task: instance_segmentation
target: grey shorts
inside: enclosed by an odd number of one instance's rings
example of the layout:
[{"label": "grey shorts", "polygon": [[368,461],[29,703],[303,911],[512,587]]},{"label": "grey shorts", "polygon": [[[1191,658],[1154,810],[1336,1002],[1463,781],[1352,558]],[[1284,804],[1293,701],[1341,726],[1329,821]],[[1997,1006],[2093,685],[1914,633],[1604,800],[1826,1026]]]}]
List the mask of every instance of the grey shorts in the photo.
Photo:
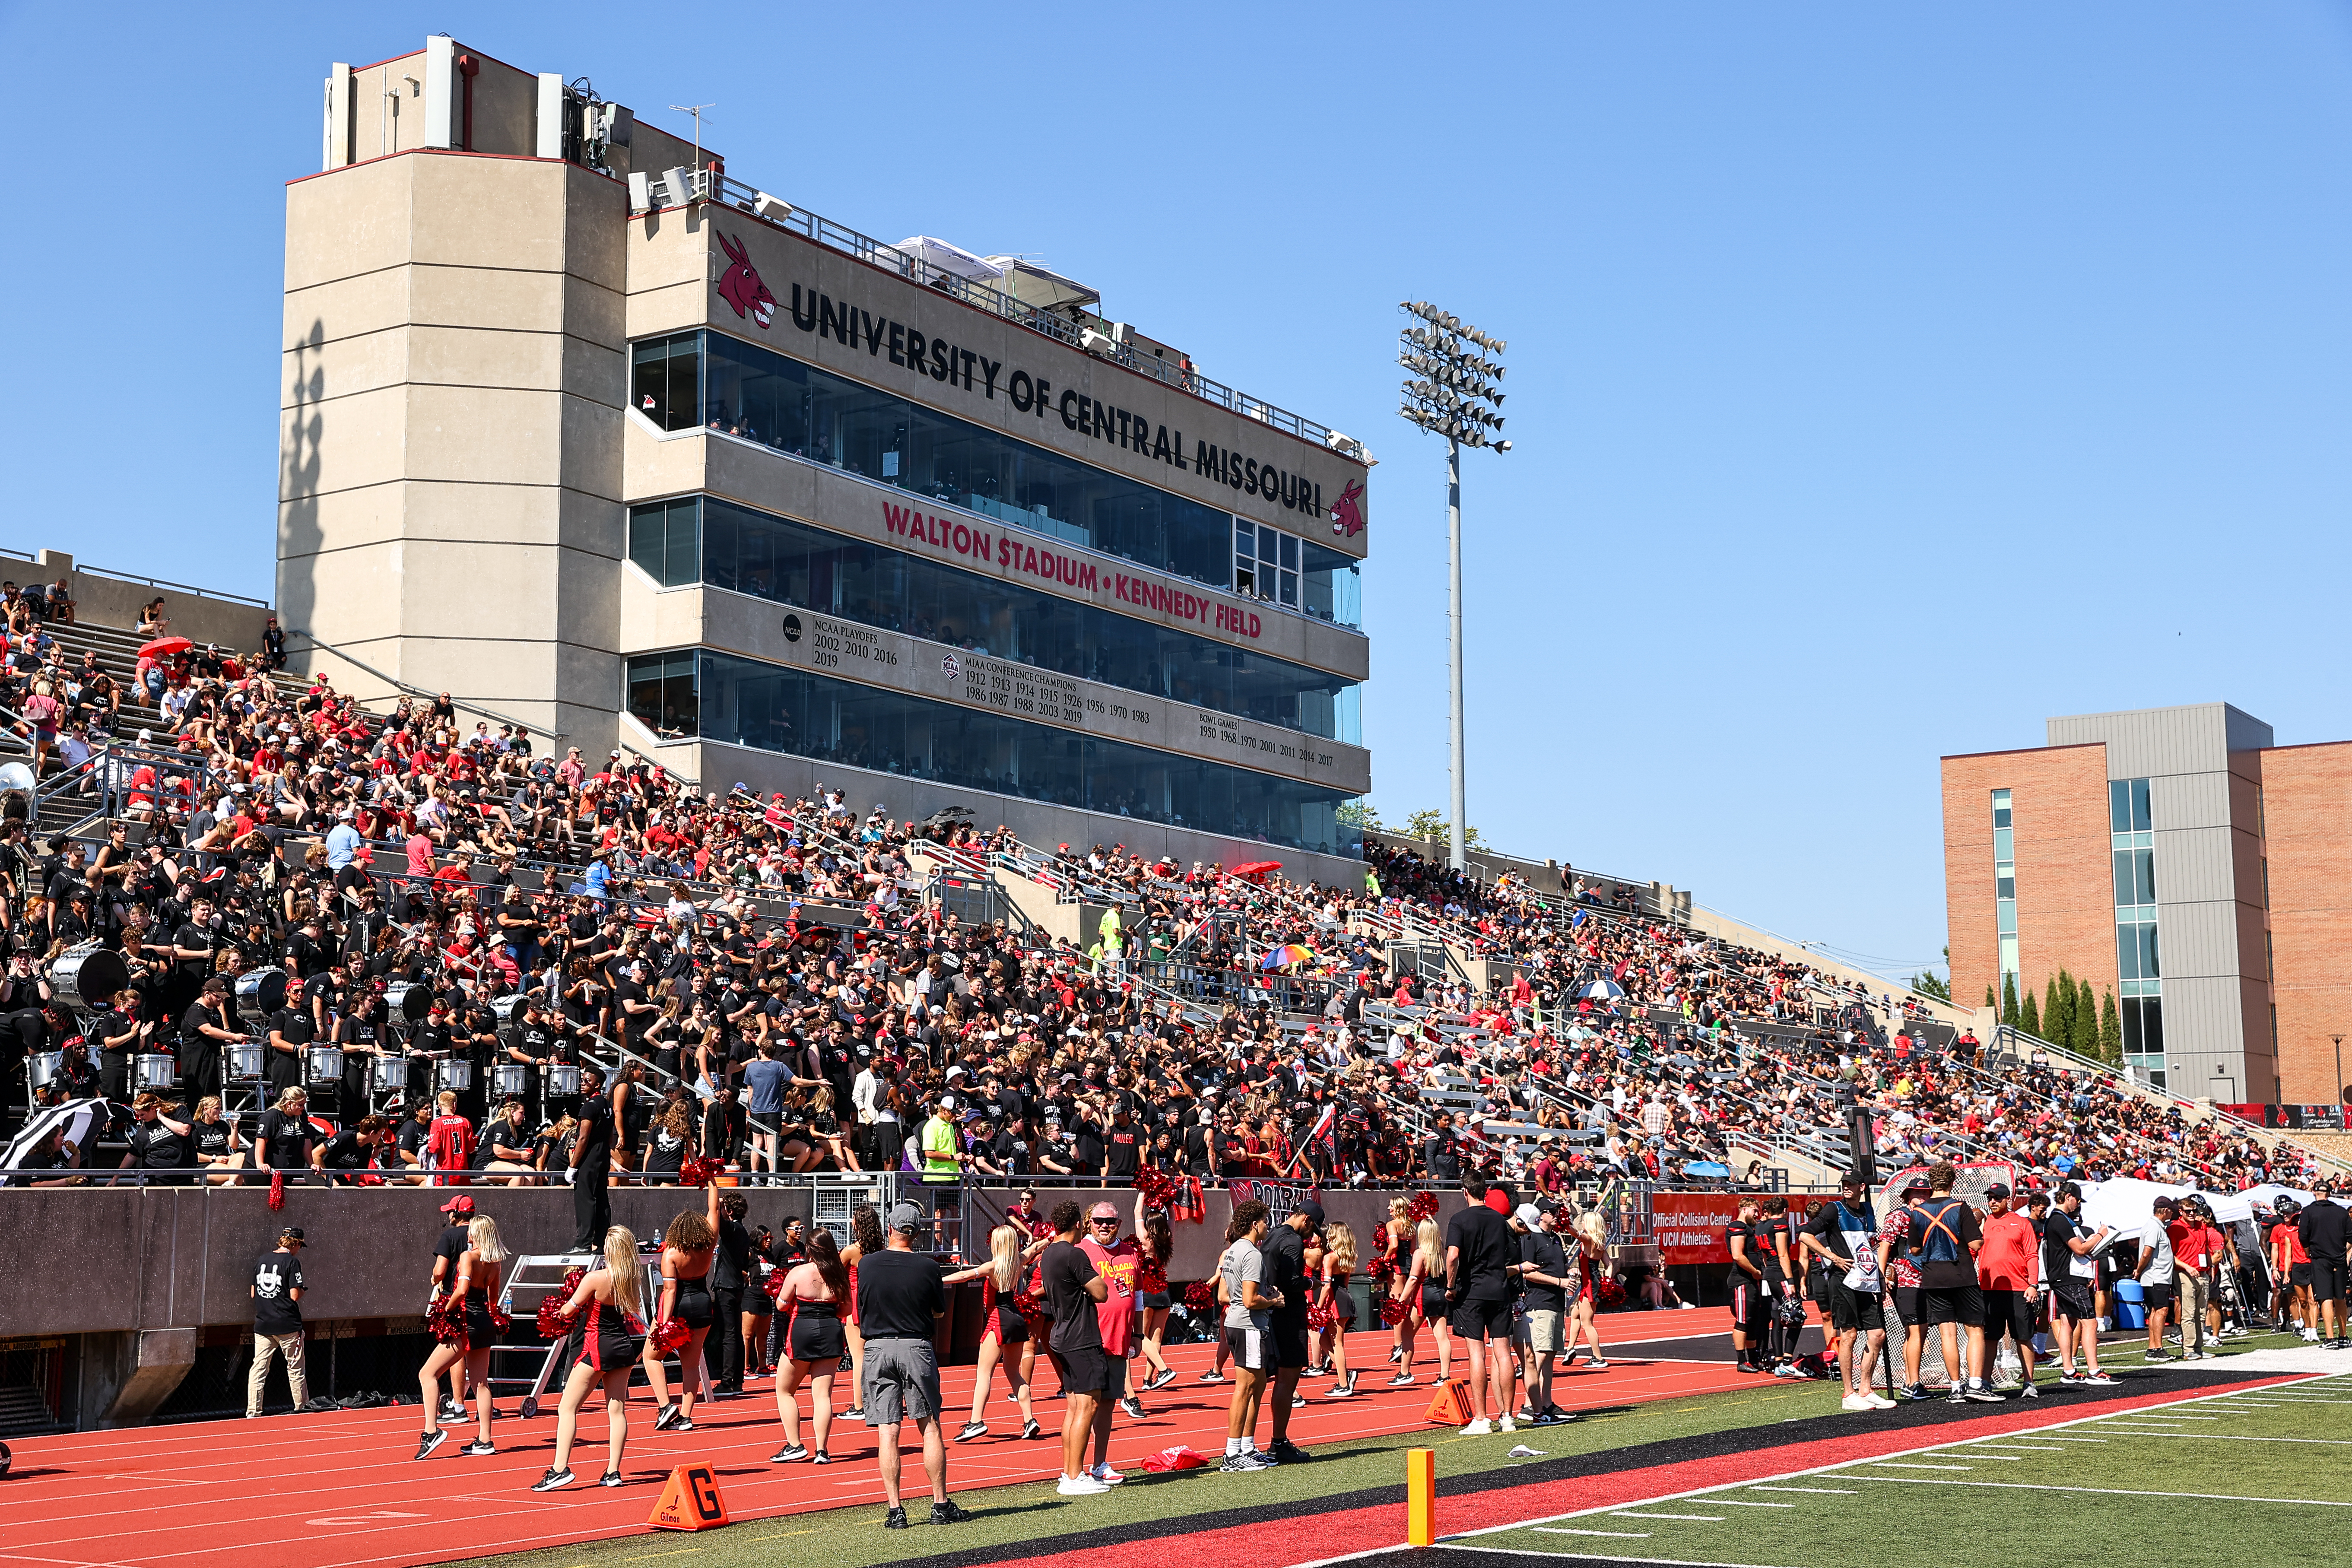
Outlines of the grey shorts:
[{"label": "grey shorts", "polygon": [[922,1420],[937,1419],[941,1407],[940,1373],[932,1343],[925,1340],[891,1338],[866,1340],[861,1400],[868,1426],[891,1426],[908,1418]]},{"label": "grey shorts", "polygon": [[1514,1338],[1535,1353],[1559,1353],[1564,1347],[1564,1315],[1559,1311],[1545,1310],[1528,1310],[1521,1315],[1515,1325]]}]

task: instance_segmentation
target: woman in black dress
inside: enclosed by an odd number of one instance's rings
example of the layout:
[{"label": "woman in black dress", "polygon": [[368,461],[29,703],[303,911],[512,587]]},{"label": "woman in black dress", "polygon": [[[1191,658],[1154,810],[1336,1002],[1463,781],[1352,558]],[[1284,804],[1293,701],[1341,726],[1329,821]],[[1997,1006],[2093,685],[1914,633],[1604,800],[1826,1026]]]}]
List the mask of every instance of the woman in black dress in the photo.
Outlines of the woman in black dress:
[{"label": "woman in black dress", "polygon": [[569,1466],[580,1411],[592,1387],[603,1385],[606,1402],[608,1465],[598,1484],[610,1488],[625,1484],[620,1468],[627,1434],[626,1409],[630,1374],[641,1350],[644,1274],[638,1261],[636,1237],[625,1226],[608,1228],[603,1247],[603,1267],[585,1276],[564,1310],[572,1323],[570,1348],[572,1363],[559,1407],[553,1462],[530,1489],[542,1492],[562,1489],[574,1479]]},{"label": "woman in black dress", "polygon": [[675,1351],[679,1362],[681,1388],[677,1405],[670,1404],[665,1357],[648,1339],[643,1356],[657,1408],[656,1431],[695,1431],[692,1414],[704,1377],[702,1347],[716,1313],[708,1277],[715,1255],[717,1186],[709,1189],[709,1214],[681,1211],[667,1227],[659,1268],[658,1293],[652,1322],[658,1324],[675,1319],[687,1326],[688,1339]]},{"label": "woman in black dress", "polygon": [[425,1423],[415,1458],[426,1459],[446,1437],[436,1416],[440,1378],[461,1361],[477,1405],[478,1437],[460,1451],[467,1457],[485,1457],[497,1452],[491,1436],[492,1391],[487,1373],[498,1331],[489,1312],[498,1296],[506,1255],[494,1219],[478,1215],[467,1226],[467,1250],[459,1256],[454,1290],[465,1304],[466,1337],[459,1342],[437,1344],[419,1373]]}]

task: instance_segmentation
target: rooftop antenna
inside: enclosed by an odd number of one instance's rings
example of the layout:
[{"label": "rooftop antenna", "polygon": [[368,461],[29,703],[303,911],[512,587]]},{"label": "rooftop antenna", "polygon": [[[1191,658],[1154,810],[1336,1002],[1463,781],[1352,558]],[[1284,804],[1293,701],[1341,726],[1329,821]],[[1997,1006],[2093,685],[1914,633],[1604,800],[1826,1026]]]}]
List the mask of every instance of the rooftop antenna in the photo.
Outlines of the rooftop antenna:
[{"label": "rooftop antenna", "polygon": [[667,106],[674,111],[691,113],[695,122],[694,140],[694,168],[697,173],[700,172],[699,138],[702,110],[716,106],[714,102],[694,105],[673,105]]}]

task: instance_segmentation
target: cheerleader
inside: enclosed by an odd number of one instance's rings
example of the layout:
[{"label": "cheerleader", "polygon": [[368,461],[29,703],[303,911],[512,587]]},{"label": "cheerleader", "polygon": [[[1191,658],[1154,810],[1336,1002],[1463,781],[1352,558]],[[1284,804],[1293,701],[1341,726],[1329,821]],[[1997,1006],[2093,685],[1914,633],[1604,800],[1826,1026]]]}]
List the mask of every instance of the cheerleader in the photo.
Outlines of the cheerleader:
[{"label": "cheerleader", "polygon": [[856,1401],[845,1414],[845,1419],[863,1419],[862,1392],[866,1343],[857,1321],[856,1283],[856,1262],[865,1256],[880,1254],[887,1245],[878,1214],[873,1204],[860,1205],[852,1213],[853,1245],[841,1253],[849,1276],[843,1322]]},{"label": "cheerleader", "polygon": [[1327,1364],[1339,1382],[1327,1395],[1334,1399],[1355,1396],[1355,1373],[1349,1368],[1347,1353],[1347,1325],[1352,1321],[1354,1310],[1349,1285],[1358,1262],[1357,1245],[1350,1226],[1336,1220],[1326,1226],[1319,1293],[1317,1300],[1326,1317]]},{"label": "cheerleader", "polygon": [[676,1321],[687,1327],[687,1340],[677,1347],[681,1387],[678,1404],[670,1403],[664,1353],[649,1335],[642,1355],[657,1407],[655,1431],[691,1432],[696,1429],[691,1417],[703,1380],[702,1345],[715,1317],[715,1303],[709,1289],[709,1274],[715,1253],[718,1187],[710,1186],[707,1214],[681,1211],[666,1229],[659,1266],[658,1295],[652,1321],[656,1324]]},{"label": "cheerleader", "polygon": [[[853,1277],[829,1229],[817,1228],[809,1239],[806,1261],[793,1268],[785,1277],[777,1297],[778,1317],[789,1323],[784,1331],[786,1360],[775,1384],[776,1406],[786,1441],[770,1462],[789,1463],[809,1458],[821,1465],[831,1463],[827,1444],[833,1422],[832,1385],[845,1350],[843,1310],[852,1298]],[[814,1452],[802,1445],[797,1390],[804,1381],[812,1387]]]},{"label": "cheerleader", "polygon": [[1173,1301],[1165,1269],[1174,1249],[1174,1240],[1167,1214],[1153,1208],[1144,1215],[1139,1233],[1137,1298],[1141,1316],[1140,1352],[1153,1370],[1138,1392],[1150,1392],[1176,1382],[1177,1374],[1165,1360],[1163,1351],[1164,1333]]},{"label": "cheerleader", "polygon": [[563,1312],[573,1321],[569,1352],[572,1363],[558,1410],[554,1461],[530,1489],[539,1493],[562,1489],[574,1479],[569,1465],[581,1408],[592,1387],[601,1384],[604,1390],[608,1435],[608,1465],[598,1484],[612,1488],[625,1484],[620,1468],[627,1434],[626,1405],[631,1371],[639,1354],[645,1279],[638,1262],[636,1237],[627,1228],[616,1226],[608,1229],[603,1243],[603,1267],[584,1277]]},{"label": "cheerleader", "polygon": [[1570,1363],[1579,1353],[1578,1340],[1580,1333],[1590,1347],[1590,1367],[1607,1369],[1595,1317],[1598,1281],[1610,1271],[1605,1221],[1598,1209],[1586,1211],[1576,1223],[1578,1289],[1570,1303],[1570,1320],[1565,1341],[1570,1353],[1563,1364]]},{"label": "cheerleader", "polygon": [[419,1373],[425,1426],[415,1458],[426,1459],[443,1444],[446,1435],[437,1423],[436,1406],[441,1376],[461,1363],[477,1404],[478,1437],[459,1451],[466,1457],[484,1457],[497,1452],[491,1436],[494,1395],[488,1376],[489,1358],[499,1332],[490,1307],[499,1291],[506,1255],[494,1219],[478,1215],[467,1226],[466,1249],[458,1258],[453,1292],[463,1303],[465,1335],[460,1341],[437,1344]]},{"label": "cheerleader", "polygon": [[[1416,1226],[1411,1218],[1409,1201],[1401,1195],[1389,1201],[1389,1217],[1380,1226],[1380,1242],[1391,1263],[1390,1291],[1391,1300],[1404,1300],[1404,1283],[1410,1275],[1412,1256],[1415,1246]],[[1391,1363],[1402,1363],[1406,1358],[1407,1321],[1402,1318],[1391,1329],[1392,1345],[1389,1359]]]},{"label": "cheerleader", "polygon": [[1009,1388],[1023,1417],[1023,1438],[1034,1439],[1044,1436],[1032,1405],[1031,1379],[1036,1349],[1034,1336],[1014,1301],[1030,1251],[1042,1251],[1044,1244],[1030,1244],[1022,1227],[1013,1224],[998,1225],[991,1233],[991,1261],[945,1277],[943,1284],[952,1286],[978,1279],[982,1285],[983,1328],[979,1348],[970,1418],[953,1440],[965,1443],[987,1433],[983,1412],[994,1370],[1002,1363]]},{"label": "cheerleader", "polygon": [[1405,1355],[1398,1373],[1390,1380],[1391,1387],[1412,1384],[1417,1331],[1424,1321],[1433,1328],[1438,1352],[1438,1382],[1449,1381],[1452,1346],[1445,1289],[1445,1263],[1438,1228],[1433,1219],[1421,1221],[1409,1267],[1400,1278],[1397,1296],[1407,1304],[1407,1315],[1402,1325]]}]

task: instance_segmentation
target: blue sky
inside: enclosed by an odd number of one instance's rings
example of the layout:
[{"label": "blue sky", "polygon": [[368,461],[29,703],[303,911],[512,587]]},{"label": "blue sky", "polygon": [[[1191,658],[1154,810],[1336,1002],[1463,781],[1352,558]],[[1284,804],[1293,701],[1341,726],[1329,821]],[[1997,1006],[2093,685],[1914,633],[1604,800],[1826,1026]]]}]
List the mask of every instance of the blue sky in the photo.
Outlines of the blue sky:
[{"label": "blue sky", "polygon": [[1207,374],[1365,437],[1378,455],[1366,598],[1375,667],[1364,706],[1380,809],[1391,820],[1445,800],[1443,450],[1394,416],[1396,300],[1429,297],[1508,340],[1511,455],[1466,457],[1472,819],[1499,847],[1675,882],[1712,906],[1893,968],[1934,959],[1944,940],[1937,755],[2039,743],[2045,714],[2227,699],[2272,721],[2286,744],[2352,735],[2352,686],[2341,675],[2352,331],[2344,282],[2352,210],[2352,16],[2341,4],[2190,5],[1092,7],[1067,24],[973,7],[237,6],[6,7],[0,43],[17,60],[17,117],[58,139],[26,166],[0,279],[19,350],[20,409],[5,439],[16,497],[1,542],[249,593],[269,591],[284,180],[315,169],[324,69],[404,52],[436,29],[529,70],[560,69],[669,125],[668,102],[713,101],[708,135],[740,176],[883,239],[924,231],[981,251],[1025,251],[1103,289],[1107,312],[1188,350]]}]

